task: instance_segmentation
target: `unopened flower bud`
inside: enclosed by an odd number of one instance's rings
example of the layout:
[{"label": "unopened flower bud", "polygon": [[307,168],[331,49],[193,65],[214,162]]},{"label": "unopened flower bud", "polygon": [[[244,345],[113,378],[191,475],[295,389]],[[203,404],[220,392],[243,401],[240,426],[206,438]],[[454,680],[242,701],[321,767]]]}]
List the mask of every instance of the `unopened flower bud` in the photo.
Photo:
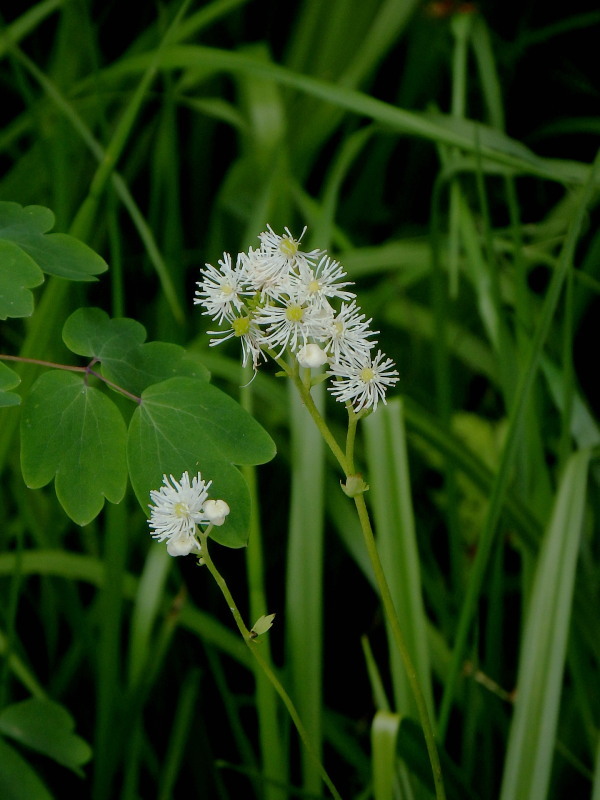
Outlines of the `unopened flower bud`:
[{"label": "unopened flower bud", "polygon": [[328,361],[328,357],[324,350],[320,348],[317,344],[312,343],[303,346],[297,353],[297,359],[302,367],[313,368],[319,367]]},{"label": "unopened flower bud", "polygon": [[220,526],[224,524],[226,516],[230,513],[230,509],[227,503],[222,500],[207,500],[204,505],[203,510],[204,517],[214,526]]}]

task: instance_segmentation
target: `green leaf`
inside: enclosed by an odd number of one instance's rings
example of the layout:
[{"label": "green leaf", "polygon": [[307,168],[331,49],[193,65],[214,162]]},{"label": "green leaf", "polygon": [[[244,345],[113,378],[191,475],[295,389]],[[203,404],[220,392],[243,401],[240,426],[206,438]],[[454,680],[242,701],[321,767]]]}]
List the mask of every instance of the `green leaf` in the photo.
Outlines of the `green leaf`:
[{"label": "green leaf", "polygon": [[164,474],[172,475],[178,480],[186,469],[191,476],[201,472],[203,479],[214,481],[209,494],[214,499],[225,499],[232,511],[224,525],[213,529],[212,537],[222,544],[232,547],[240,547],[246,544],[250,509],[250,498],[245,482],[234,464],[259,464],[270,460],[275,455],[275,446],[271,438],[254,419],[231,398],[213,386],[200,380],[186,377],[176,377],[151,386],[143,392],[141,405],[135,410],[130,424],[127,449],[131,481],[139,501],[144,509],[148,507],[150,490],[161,487]]},{"label": "green leaf", "polygon": [[21,379],[17,373],[4,364],[0,362],[0,407],[14,406],[20,404],[21,400],[20,396],[10,391],[12,389],[19,385]]},{"label": "green leaf", "polygon": [[68,348],[76,354],[98,359],[101,363],[103,376],[135,395],[139,397],[149,385],[180,375],[208,380],[210,374],[201,364],[178,345],[162,342],[145,343],[146,333],[145,328],[135,320],[124,318],[112,319],[103,311],[97,308],[80,308],[67,319],[63,329],[63,339]]},{"label": "green leaf", "polygon": [[102,360],[102,372],[105,377],[138,396],[151,385],[179,375],[198,379],[207,382],[210,377],[209,371],[182,347],[175,344],[163,342],[148,342],[130,350],[120,359],[109,357]]},{"label": "green leaf", "polygon": [[[396,740],[397,754],[406,764],[411,773],[417,777],[431,794],[426,796],[434,796],[435,792],[428,753],[422,730],[418,723],[410,717],[403,716],[401,721]],[[448,800],[479,800],[479,796],[472,786],[472,780],[455,764],[441,744],[437,742],[438,752]]]},{"label": "green leaf", "polygon": [[23,207],[16,203],[0,201],[0,242],[12,243],[34,262],[43,272],[75,281],[88,281],[95,280],[95,276],[107,270],[107,264],[101,257],[85,244],[72,236],[61,233],[47,233],[54,226],[54,215],[49,209],[39,206],[31,206]]},{"label": "green leaf", "polygon": [[[403,620],[403,634],[430,714],[433,708],[430,659],[426,641],[423,635],[427,619],[423,604],[421,571],[418,552],[418,541],[410,491],[411,483],[407,448],[403,402],[395,398],[364,421],[368,474],[372,482],[370,499],[373,507],[375,527],[378,533],[377,544],[386,577],[399,618]],[[417,709],[404,666],[393,644],[391,632],[388,626],[391,677],[397,707],[417,717]]]},{"label": "green leaf", "polygon": [[43,273],[30,256],[14,243],[0,238],[0,319],[4,320],[8,317],[17,318],[31,316],[34,308],[34,298],[30,289],[43,283],[44,279]]},{"label": "green leaf", "polygon": [[380,709],[374,716],[371,731],[371,739],[373,778],[373,792],[374,800],[386,800],[393,797],[395,793],[397,763],[396,762],[396,741],[401,721],[401,715]]},{"label": "green leaf", "polygon": [[17,751],[9,745],[0,737],[0,797],[4,800],[53,800],[53,798],[35,772]]},{"label": "green leaf", "polygon": [[111,319],[105,312],[97,308],[80,308],[69,317],[63,326],[62,337],[67,347],[75,354],[97,359],[103,361],[111,357],[116,360],[124,356],[130,349],[139,345],[145,341],[146,333],[144,326],[132,319],[126,318]]},{"label": "green leaf", "polygon": [[511,726],[500,796],[502,800],[542,800],[548,796],[557,741],[557,726],[560,706],[577,564],[586,503],[587,477],[590,454],[587,449],[572,454],[565,467],[549,524],[541,548],[528,607],[520,657],[514,717]]},{"label": "green leaf", "polygon": [[80,767],[91,758],[91,749],[83,739],[73,733],[74,720],[62,705],[43,698],[31,698],[11,705],[0,711],[0,732],[26,746],[51,758],[62,765],[82,775]]},{"label": "green leaf", "polygon": [[21,424],[21,463],[25,482],[31,488],[41,488],[54,478],[57,497],[69,517],[82,526],[88,523],[102,510],[105,498],[114,503],[120,502],[124,495],[127,477],[126,462],[126,428],[122,417],[113,402],[98,390],[87,385],[80,377],[67,372],[51,371],[43,375],[37,380],[23,405]]}]

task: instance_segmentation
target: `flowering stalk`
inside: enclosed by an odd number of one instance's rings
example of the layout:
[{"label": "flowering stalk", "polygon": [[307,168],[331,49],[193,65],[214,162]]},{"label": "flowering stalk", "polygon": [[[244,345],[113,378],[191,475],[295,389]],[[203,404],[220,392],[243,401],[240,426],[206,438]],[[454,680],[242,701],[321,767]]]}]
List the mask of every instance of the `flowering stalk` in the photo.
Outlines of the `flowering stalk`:
[{"label": "flowering stalk", "polygon": [[364,491],[369,488],[355,472],[354,459],[354,445],[356,429],[360,416],[353,411],[352,407],[348,408],[349,421],[345,455],[341,450],[317,408],[309,392],[301,381],[295,380],[296,385],[309,412],[344,472],[346,479],[344,490],[354,501],[368,555],[372,566],[386,616],[390,624],[395,644],[400,655],[415,699],[432,769],[437,800],[445,800],[445,792],[440,762],[433,728],[415,668],[406,643],[378,552],[368,511],[364,497]]},{"label": "flowering stalk", "polygon": [[[379,402],[386,403],[385,393],[399,378],[394,363],[379,350],[372,355],[377,343],[373,338],[378,332],[370,329],[370,323],[360,309],[341,265],[321,251],[302,252],[301,245],[302,234],[296,241],[286,227],[284,236],[279,236],[268,225],[268,230],[259,235],[260,247],[238,254],[234,268],[231,256],[225,253],[218,269],[207,263],[194,302],[205,307],[203,312],[226,328],[212,332],[211,347],[234,337],[241,339],[243,364],[252,363],[254,370],[268,357],[272,357],[297,388],[306,407],[345,475],[344,492],[354,499],[368,553],[373,567],[386,616],[390,623],[395,643],[404,664],[415,699],[427,745],[438,800],[444,800],[445,794],[433,729],[380,561],[364,496],[368,487],[354,469],[354,448],[357,424],[362,416],[376,410]],[[345,453],[327,426],[310,395],[313,382],[309,370],[328,364],[326,377],[331,379],[328,389],[336,400],[345,404],[348,411],[348,428]],[[287,352],[291,357],[291,364],[283,357]]]},{"label": "flowering stalk", "polygon": [[184,472],[179,482],[172,476],[163,476],[163,486],[150,492],[153,503],[149,507],[151,511],[149,522],[152,536],[161,542],[166,541],[168,554],[175,557],[193,554],[198,557],[198,563],[205,565],[215,580],[225,599],[243,640],[286,707],[304,745],[317,765],[322,778],[335,800],[342,800],[319,758],[314,747],[291,699],[269,664],[260,651],[258,637],[270,628],[274,615],[262,616],[251,630],[247,628],[226,582],[209,555],[208,540],[212,527],[224,524],[230,511],[229,506],[222,500],[208,499],[208,490],[213,482],[203,480],[200,472],[190,480],[188,473]]},{"label": "flowering stalk", "polygon": [[305,728],[291,699],[270,665],[260,652],[260,644],[255,630],[249,631],[244,622],[225,580],[219,572],[209,554],[208,547],[208,537],[210,528],[203,532],[199,530],[199,536],[202,553],[202,560],[217,583],[228,605],[240,633],[252,655],[279,696],[286,708],[307,751],[316,763],[324,783],[336,800],[341,800],[341,796],[338,792],[320,760]]}]

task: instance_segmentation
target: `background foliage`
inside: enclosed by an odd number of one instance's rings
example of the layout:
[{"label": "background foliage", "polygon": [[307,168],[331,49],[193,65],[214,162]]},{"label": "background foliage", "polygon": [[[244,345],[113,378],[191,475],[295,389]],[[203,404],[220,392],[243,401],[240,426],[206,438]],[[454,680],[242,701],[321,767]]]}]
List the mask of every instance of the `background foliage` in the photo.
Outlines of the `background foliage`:
[{"label": "background foliage", "polygon": [[[148,342],[186,349],[180,382],[212,373],[212,386],[228,392],[274,437],[276,460],[259,468],[242,467],[254,504],[247,550],[212,549],[212,554],[251,623],[266,612],[278,613],[264,643],[343,797],[430,797],[432,786],[416,715],[401,665],[387,644],[387,632],[352,509],[304,410],[273,370],[265,368],[249,386],[234,346],[208,350],[208,323],[191,304],[199,266],[255,244],[266,224],[298,234],[306,226],[308,247],[330,247],[354,280],[361,304],[380,332],[380,345],[399,364],[401,389],[386,407],[365,421],[360,465],[371,487],[368,495],[389,580],[429,707],[437,724],[448,797],[559,798],[567,794],[600,799],[598,444],[595,346],[600,242],[596,228],[599,172],[594,170],[599,129],[596,40],[600,13],[581,2],[554,9],[528,0],[511,14],[503,3],[332,0],[272,4],[263,0],[139,3],[126,17],[123,3],[47,0],[2,11],[0,80],[3,83],[0,201],[53,209],[30,212],[30,239],[0,224],[0,317],[7,316],[3,287],[20,277],[20,314],[0,328],[1,353],[82,366],[95,352],[78,326],[80,307],[103,309],[92,320],[131,317],[146,329]],[[150,542],[142,504],[147,480],[129,488],[119,503],[71,523],[36,457],[42,430],[20,442],[19,421],[44,370],[30,363],[0,371],[0,769],[7,797],[61,797],[69,790],[95,798],[319,796],[324,790],[277,699],[248,659],[209,575]],[[69,234],[100,255],[91,258],[85,280],[73,281],[70,260],[52,258],[52,237]],[[343,432],[343,409],[322,397],[334,429]],[[175,349],[159,351],[165,370],[183,356]],[[214,424],[202,419],[189,435],[202,436]],[[146,460],[141,447],[131,474],[142,474]],[[47,739],[47,729],[61,731],[60,746]],[[122,497],[122,475],[108,500]]]}]

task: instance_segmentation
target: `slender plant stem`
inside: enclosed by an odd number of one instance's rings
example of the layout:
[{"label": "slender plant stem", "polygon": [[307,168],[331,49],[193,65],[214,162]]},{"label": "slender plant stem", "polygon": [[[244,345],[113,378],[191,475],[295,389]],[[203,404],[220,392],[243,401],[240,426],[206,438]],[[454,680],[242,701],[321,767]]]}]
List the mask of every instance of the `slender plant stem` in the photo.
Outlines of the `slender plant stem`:
[{"label": "slender plant stem", "polygon": [[320,760],[307,732],[291,699],[270,665],[260,651],[260,644],[255,636],[247,628],[226,582],[214,564],[209,554],[208,547],[208,536],[210,528],[205,531],[199,531],[199,535],[203,561],[216,582],[226,601],[241,635],[253,656],[283,702],[290,716],[307,751],[317,764],[322,778],[335,800],[343,800],[340,795]]},{"label": "slender plant stem", "polygon": [[[403,662],[416,703],[432,769],[437,800],[445,800],[446,795],[434,731],[417,675],[404,638],[401,627],[379,556],[364,496],[364,490],[354,496],[354,500],[368,554],[372,565],[386,616],[390,624],[395,644]],[[349,407],[349,423],[346,444],[346,453],[344,454],[314,403],[309,390],[296,372],[287,368],[287,372],[296,385],[309,412],[344,472],[346,480],[354,474],[354,448],[356,429],[360,416]]]},{"label": "slender plant stem", "polygon": [[21,356],[16,356],[4,354],[0,354],[0,361],[6,360],[16,362],[42,366],[50,368],[73,372],[82,373],[93,376],[121,394],[139,404],[141,403],[141,398],[135,395],[102,375],[91,368],[93,363],[95,363],[95,359],[88,365],[84,367],[71,365],[67,365],[40,359]]},{"label": "slender plant stem", "polygon": [[364,540],[376,579],[386,616],[390,624],[395,644],[400,655],[415,699],[432,769],[437,800],[442,800],[446,797],[434,730],[428,713],[426,703],[419,682],[418,677],[403,634],[377,549],[369,516],[363,493],[354,496],[354,500],[363,533]]},{"label": "slender plant stem", "polygon": [[318,409],[310,393],[310,391],[304,384],[297,371],[290,370],[289,367],[285,370],[296,386],[308,411],[324,439],[347,477],[350,473],[346,456],[328,427]]},{"label": "slender plant stem", "polygon": [[357,427],[360,416],[355,413],[350,403],[347,404],[348,412],[348,428],[346,440],[346,456],[350,473],[353,474],[355,470],[353,458],[354,449]]}]

